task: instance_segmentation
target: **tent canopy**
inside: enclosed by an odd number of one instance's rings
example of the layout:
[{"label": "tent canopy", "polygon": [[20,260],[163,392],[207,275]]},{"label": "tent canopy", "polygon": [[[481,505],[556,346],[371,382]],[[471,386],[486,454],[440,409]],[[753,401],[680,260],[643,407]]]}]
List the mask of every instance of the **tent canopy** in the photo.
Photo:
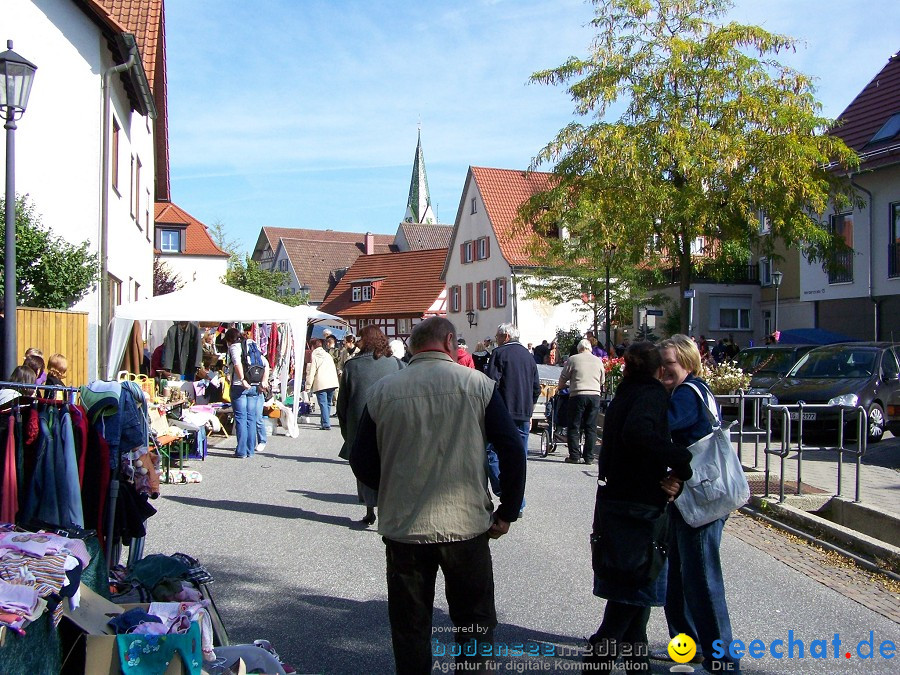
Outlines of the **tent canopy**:
[{"label": "tent canopy", "polygon": [[[115,379],[135,320],[144,321],[163,320],[167,321],[242,322],[287,323],[294,338],[295,374],[295,391],[299,391],[299,386],[303,371],[304,345],[307,325],[309,320],[346,325],[340,318],[314,309],[304,305],[292,307],[239,290],[218,282],[201,281],[186,284],[181,290],[116,307],[111,332],[108,364],[106,376],[108,380]],[[295,396],[295,408],[299,398]]]}]

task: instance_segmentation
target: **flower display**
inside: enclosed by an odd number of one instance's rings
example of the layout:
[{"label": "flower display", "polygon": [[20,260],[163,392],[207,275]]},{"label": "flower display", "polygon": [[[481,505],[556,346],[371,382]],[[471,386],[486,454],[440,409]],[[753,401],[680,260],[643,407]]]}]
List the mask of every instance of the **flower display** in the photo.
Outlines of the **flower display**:
[{"label": "flower display", "polygon": [[752,374],[743,372],[733,361],[727,361],[715,366],[702,365],[699,375],[709,386],[714,395],[722,395],[735,392],[740,389],[748,390]]},{"label": "flower display", "polygon": [[613,358],[603,357],[606,381],[606,391],[610,394],[614,394],[616,388],[621,381],[624,370],[624,358]]}]

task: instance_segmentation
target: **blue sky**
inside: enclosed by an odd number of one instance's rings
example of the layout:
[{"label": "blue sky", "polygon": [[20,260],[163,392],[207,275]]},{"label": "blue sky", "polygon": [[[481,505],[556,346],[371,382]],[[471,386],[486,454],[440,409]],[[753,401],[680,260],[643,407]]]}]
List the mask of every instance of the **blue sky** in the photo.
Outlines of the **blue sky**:
[{"label": "blue sky", "polygon": [[[249,252],[263,226],[292,227],[394,233],[404,214],[419,121],[432,199],[441,222],[453,224],[468,165],[521,169],[572,117],[572,104],[562,89],[527,83],[532,72],[560,65],[569,55],[586,55],[591,38],[592,5],[581,0],[218,0],[170,0],[166,6],[171,188],[173,201],[206,224],[218,222]],[[896,0],[737,0],[729,18],[799,38],[806,47],[782,56],[784,62],[816,78],[824,114],[835,118],[900,47],[900,3]]]}]

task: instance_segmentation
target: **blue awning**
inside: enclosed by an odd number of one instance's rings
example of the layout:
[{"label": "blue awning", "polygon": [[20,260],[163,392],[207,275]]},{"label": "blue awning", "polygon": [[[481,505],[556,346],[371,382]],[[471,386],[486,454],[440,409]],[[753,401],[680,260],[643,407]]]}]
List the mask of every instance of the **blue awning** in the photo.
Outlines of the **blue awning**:
[{"label": "blue awning", "polygon": [[832,344],[842,342],[853,342],[860,341],[859,339],[822,329],[814,328],[782,330],[779,339],[779,344],[812,344],[821,345]]}]

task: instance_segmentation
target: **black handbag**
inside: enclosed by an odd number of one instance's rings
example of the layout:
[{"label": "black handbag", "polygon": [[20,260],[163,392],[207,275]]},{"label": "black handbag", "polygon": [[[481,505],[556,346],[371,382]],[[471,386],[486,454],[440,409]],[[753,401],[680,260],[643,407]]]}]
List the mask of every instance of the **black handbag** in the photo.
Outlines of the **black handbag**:
[{"label": "black handbag", "polygon": [[598,498],[595,509],[595,531],[591,536],[592,564],[595,574],[607,581],[635,588],[643,586],[659,577],[667,556],[668,515],[667,506],[658,507],[640,503]]}]

